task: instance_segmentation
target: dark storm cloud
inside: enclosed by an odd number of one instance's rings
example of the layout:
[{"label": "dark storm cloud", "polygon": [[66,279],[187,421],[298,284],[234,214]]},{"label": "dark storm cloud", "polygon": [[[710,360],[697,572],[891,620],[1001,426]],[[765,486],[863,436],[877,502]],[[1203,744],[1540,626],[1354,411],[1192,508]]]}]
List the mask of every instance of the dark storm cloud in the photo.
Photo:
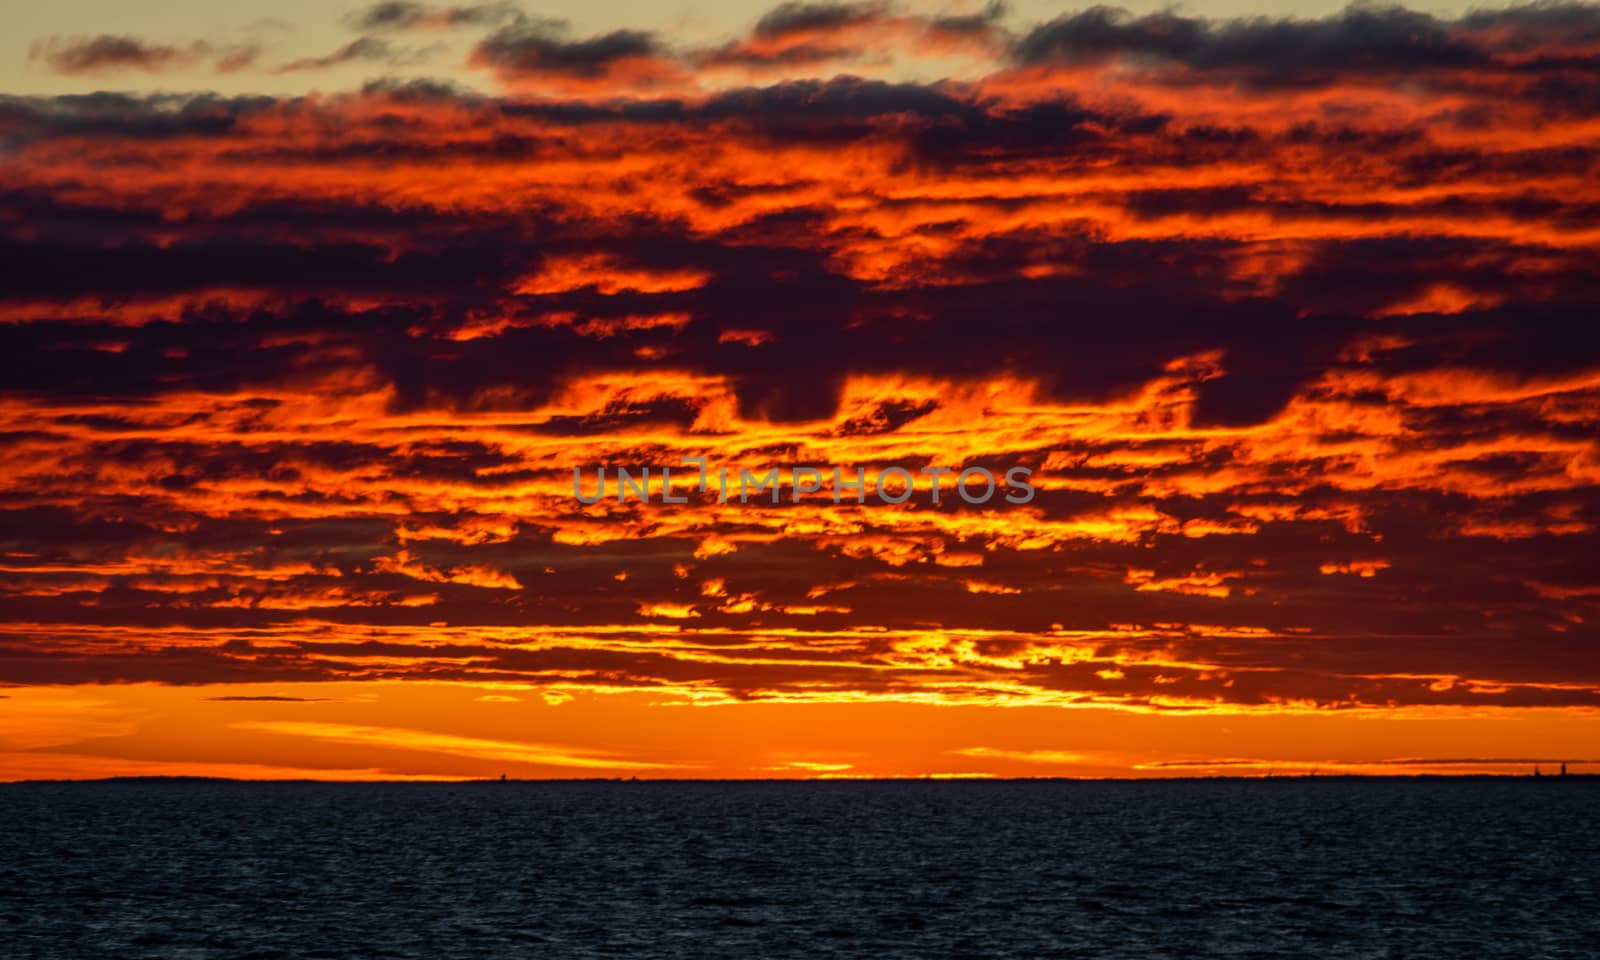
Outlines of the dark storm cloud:
[{"label": "dark storm cloud", "polygon": [[119,69],[158,71],[176,66],[186,59],[186,52],[172,45],[155,44],[130,36],[101,35],[89,38],[53,38],[35,45],[31,57],[42,59],[57,72],[69,74]]},{"label": "dark storm cloud", "polygon": [[770,38],[811,31],[831,31],[846,26],[869,22],[885,15],[889,9],[887,3],[829,3],[785,2],[763,15],[752,31],[756,37]]},{"label": "dark storm cloud", "polygon": [[133,36],[104,34],[92,37],[51,37],[32,44],[29,60],[42,60],[54,72],[69,75],[83,75],[130,71],[161,72],[189,66],[209,59],[218,73],[230,73],[252,65],[259,55],[259,49],[251,44],[218,46],[202,42],[180,45],[154,43]]},{"label": "dark storm cloud", "polygon": [[345,21],[355,29],[366,30],[412,27],[420,24],[429,11],[427,5],[407,0],[386,0],[346,15]]},{"label": "dark storm cloud", "polygon": [[1002,2],[995,0],[986,5],[981,12],[973,14],[936,16],[928,21],[931,28],[943,34],[954,36],[974,36],[990,34],[1008,12],[1008,7]]},{"label": "dark storm cloud", "polygon": [[378,37],[365,36],[355,40],[324,56],[296,59],[277,68],[279,73],[323,69],[358,62],[389,62],[401,55],[390,43]]},{"label": "dark storm cloud", "polygon": [[312,249],[286,243],[258,243],[234,237],[173,248],[131,244],[117,250],[73,245],[21,245],[0,243],[0,275],[13,297],[63,297],[72,293],[86,270],[99,274],[102,294],[110,296],[172,292],[235,284],[260,289],[283,283],[305,295],[321,291],[347,290],[400,291],[415,295],[451,293],[493,279],[505,279],[516,267],[495,253],[494,242],[486,238],[472,247],[411,251],[394,260],[385,249],[359,244],[325,244]]},{"label": "dark storm cloud", "polygon": [[1463,30],[1492,37],[1495,45],[1508,50],[1523,50],[1554,42],[1580,47],[1600,40],[1600,9],[1593,3],[1542,0],[1501,9],[1478,9],[1464,15],[1455,23]]},{"label": "dark storm cloud", "polygon": [[490,3],[443,7],[437,7],[409,0],[385,0],[353,12],[345,17],[345,23],[357,30],[368,31],[415,29],[421,27],[493,26],[526,20],[526,16],[515,3]]},{"label": "dark storm cloud", "polygon": [[998,22],[1006,10],[997,2],[974,14],[925,17],[911,14],[887,3],[783,2],[760,18],[748,34],[713,50],[696,51],[686,58],[700,67],[743,67],[764,73],[783,68],[813,69],[865,60],[882,60],[898,51],[947,53],[957,51],[990,56],[999,48],[996,42],[1003,34]]},{"label": "dark storm cloud", "polygon": [[[1154,67],[1179,66],[1197,75],[1230,74],[1263,86],[1321,84],[1394,74],[1419,75],[1457,71],[1574,69],[1590,72],[1600,69],[1600,60],[1581,49],[1586,37],[1600,29],[1600,8],[1586,4],[1560,4],[1474,13],[1454,21],[1397,6],[1353,5],[1334,15],[1305,20],[1259,17],[1220,21],[1165,12],[1135,16],[1123,9],[1103,6],[1061,16],[1019,37],[1012,53],[1021,64],[1095,64],[1116,56]],[[1572,55],[1530,60],[1507,56],[1554,43],[1575,45]]]},{"label": "dark storm cloud", "polygon": [[514,77],[567,76],[583,79],[600,79],[620,63],[632,60],[650,60],[665,57],[668,51],[652,33],[636,30],[619,30],[585,39],[569,39],[546,25],[518,25],[501,29],[480,42],[474,50],[474,61]]},{"label": "dark storm cloud", "polygon": [[99,91],[91,94],[38,97],[0,95],[0,142],[17,145],[43,139],[74,136],[141,139],[186,136],[216,136],[232,130],[240,118],[294,103],[266,96],[175,95],[171,94],[137,95]]}]

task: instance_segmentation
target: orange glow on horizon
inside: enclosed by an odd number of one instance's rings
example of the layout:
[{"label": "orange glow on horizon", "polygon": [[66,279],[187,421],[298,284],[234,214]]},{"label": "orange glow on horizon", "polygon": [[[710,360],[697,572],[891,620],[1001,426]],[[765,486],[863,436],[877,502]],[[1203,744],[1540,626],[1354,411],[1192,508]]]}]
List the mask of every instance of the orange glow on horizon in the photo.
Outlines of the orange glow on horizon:
[{"label": "orange glow on horizon", "polygon": [[[1023,27],[1000,4],[960,16],[852,4],[784,7],[715,39],[623,30],[583,39],[501,8],[388,10],[407,29],[463,38],[347,92],[241,97],[130,92],[5,98],[0,134],[0,779],[177,773],[342,779],[600,776],[681,777],[1126,776],[1514,772],[1560,757],[1588,771],[1600,701],[1600,285],[1600,118],[1582,89],[1597,49],[1532,7],[1449,18],[1364,7],[1326,18],[1233,21],[1096,12]],[[263,84],[313,83],[337,64],[308,54],[234,62],[207,45],[61,38],[38,41],[37,70],[60,79],[127,71],[256,70]],[[958,485],[973,474],[999,483],[981,503]],[[745,470],[776,481],[741,503]]]}]

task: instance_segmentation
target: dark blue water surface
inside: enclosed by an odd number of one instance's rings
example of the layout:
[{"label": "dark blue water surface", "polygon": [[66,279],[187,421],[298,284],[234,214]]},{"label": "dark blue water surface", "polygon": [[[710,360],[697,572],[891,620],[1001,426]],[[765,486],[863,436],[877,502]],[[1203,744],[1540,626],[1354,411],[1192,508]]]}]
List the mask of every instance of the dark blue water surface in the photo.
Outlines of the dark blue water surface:
[{"label": "dark blue water surface", "polygon": [[78,958],[833,957],[1153,957],[1600,958],[1600,780],[1058,782],[329,784],[157,783],[0,785],[0,958]]}]

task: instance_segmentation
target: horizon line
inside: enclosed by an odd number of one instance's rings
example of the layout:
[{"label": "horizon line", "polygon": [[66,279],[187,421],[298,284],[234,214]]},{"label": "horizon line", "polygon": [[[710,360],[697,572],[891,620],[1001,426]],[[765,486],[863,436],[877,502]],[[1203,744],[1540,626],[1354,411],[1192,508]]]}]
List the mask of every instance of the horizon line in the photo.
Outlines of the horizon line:
[{"label": "horizon line", "polygon": [[1534,773],[1497,773],[1491,772],[1378,774],[1345,772],[1308,772],[1253,775],[1105,776],[1087,777],[1051,776],[916,775],[908,776],[739,777],[562,777],[540,778],[480,777],[424,779],[245,778],[199,775],[131,775],[85,778],[32,778],[0,781],[0,786],[34,784],[181,783],[296,784],[347,785],[536,784],[607,783],[645,784],[742,783],[808,784],[812,783],[1035,782],[1089,783],[1104,782],[1165,782],[1303,780],[1562,780],[1583,779],[1600,780],[1600,772]]}]

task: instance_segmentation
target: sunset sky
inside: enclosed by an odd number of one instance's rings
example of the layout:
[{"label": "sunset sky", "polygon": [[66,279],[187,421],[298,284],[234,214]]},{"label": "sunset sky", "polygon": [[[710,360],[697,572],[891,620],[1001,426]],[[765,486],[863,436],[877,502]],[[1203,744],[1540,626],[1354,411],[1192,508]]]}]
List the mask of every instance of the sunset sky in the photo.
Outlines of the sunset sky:
[{"label": "sunset sky", "polygon": [[[0,15],[0,780],[152,774],[330,778],[1267,775],[1600,769],[1600,5],[1351,7],[1220,2],[1179,8],[887,3],[471,3],[59,2]],[[927,474],[905,504],[790,496],[791,467],[1031,468],[1032,502],[931,500]],[[572,471],[670,465],[688,504],[578,502]],[[727,503],[689,488],[685,456],[734,470],[784,468],[783,502]]]}]

